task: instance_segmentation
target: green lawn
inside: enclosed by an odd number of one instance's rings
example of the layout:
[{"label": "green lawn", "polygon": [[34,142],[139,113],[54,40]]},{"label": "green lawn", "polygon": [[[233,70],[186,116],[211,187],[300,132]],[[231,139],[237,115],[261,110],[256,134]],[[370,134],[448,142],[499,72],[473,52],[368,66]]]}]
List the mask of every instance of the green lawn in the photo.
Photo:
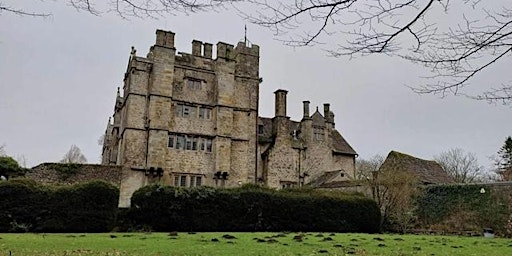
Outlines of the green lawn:
[{"label": "green lawn", "polygon": [[[480,237],[429,236],[412,235],[356,234],[307,233],[301,235],[302,241],[293,240],[298,233],[201,233],[194,234],[180,233],[174,236],[165,233],[103,233],[99,234],[0,234],[0,255],[20,256],[25,255],[266,255],[413,255],[512,255],[512,239],[492,239]],[[234,238],[226,237],[225,235],[233,236]]]}]

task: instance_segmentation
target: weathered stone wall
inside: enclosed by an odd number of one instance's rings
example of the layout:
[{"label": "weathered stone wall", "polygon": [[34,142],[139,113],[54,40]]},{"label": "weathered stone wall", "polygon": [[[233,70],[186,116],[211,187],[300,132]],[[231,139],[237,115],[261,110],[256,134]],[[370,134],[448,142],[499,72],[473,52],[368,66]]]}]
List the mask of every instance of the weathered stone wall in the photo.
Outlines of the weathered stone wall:
[{"label": "weathered stone wall", "polygon": [[102,180],[110,183],[118,187],[120,186],[122,174],[121,171],[122,167],[120,166],[89,164],[72,164],[50,163],[43,163],[32,168],[26,175],[27,178],[32,179],[42,184],[72,184],[86,182],[93,180]]}]

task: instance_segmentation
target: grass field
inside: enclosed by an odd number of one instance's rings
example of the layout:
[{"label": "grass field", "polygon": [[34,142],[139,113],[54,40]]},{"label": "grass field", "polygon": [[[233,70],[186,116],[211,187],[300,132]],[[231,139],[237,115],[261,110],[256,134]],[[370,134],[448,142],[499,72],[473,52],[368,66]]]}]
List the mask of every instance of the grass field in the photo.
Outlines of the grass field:
[{"label": "grass field", "polygon": [[451,255],[512,255],[512,239],[493,239],[477,237],[433,236],[409,235],[366,234],[294,233],[183,233],[102,233],[100,234],[0,234],[0,255],[20,256],[25,255],[151,255],[279,255]]}]

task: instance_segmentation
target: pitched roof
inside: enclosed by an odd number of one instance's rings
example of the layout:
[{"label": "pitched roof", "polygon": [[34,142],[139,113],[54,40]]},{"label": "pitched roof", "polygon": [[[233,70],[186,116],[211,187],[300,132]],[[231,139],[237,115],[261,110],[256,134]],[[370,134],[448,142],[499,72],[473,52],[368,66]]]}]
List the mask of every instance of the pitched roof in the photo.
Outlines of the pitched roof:
[{"label": "pitched roof", "polygon": [[313,115],[311,116],[312,120],[313,126],[318,126],[325,127],[325,120],[323,116],[319,113],[318,108],[317,109]]},{"label": "pitched roof", "polygon": [[[357,155],[356,151],[352,148],[349,144],[337,130],[332,130],[330,137],[332,142],[331,146],[334,152],[340,154]],[[263,117],[259,117],[258,122],[258,141],[261,143],[271,143],[274,139],[272,135],[273,125],[272,118]],[[300,122],[288,120],[288,133],[291,134],[294,130],[298,130],[300,127]],[[320,113],[317,112],[311,117],[314,119],[316,113],[324,120]],[[315,122],[313,119],[313,123]]]},{"label": "pitched roof", "polygon": [[337,130],[332,130],[331,134],[332,140],[332,145],[334,150],[338,153],[346,154],[357,155],[356,151],[352,148],[349,144]]},{"label": "pitched roof", "polygon": [[307,184],[310,185],[312,187],[318,187],[332,180],[338,176],[341,175],[342,171],[340,170],[336,170],[338,171],[329,171],[325,172],[314,180],[311,181]]},{"label": "pitched roof", "polygon": [[421,183],[426,184],[430,184],[453,183],[453,179],[449,176],[437,162],[429,160],[425,160],[402,153],[395,151],[391,151],[388,155],[386,159],[379,169],[379,172],[384,173],[395,171],[404,171],[410,173],[414,175],[418,178]]}]

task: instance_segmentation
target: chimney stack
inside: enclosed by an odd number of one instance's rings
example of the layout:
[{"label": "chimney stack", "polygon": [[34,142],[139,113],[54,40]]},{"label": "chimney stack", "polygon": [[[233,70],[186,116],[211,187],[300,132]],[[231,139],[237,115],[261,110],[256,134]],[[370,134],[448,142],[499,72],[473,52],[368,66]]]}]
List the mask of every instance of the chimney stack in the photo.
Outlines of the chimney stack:
[{"label": "chimney stack", "polygon": [[169,48],[174,48],[174,38],[175,34],[173,32],[169,31],[157,30],[156,33],[156,43],[155,45],[164,47]]},{"label": "chimney stack", "polygon": [[329,121],[330,113],[330,105],[331,104],[327,103],[322,104],[324,105],[324,118],[327,122],[331,122]]},{"label": "chimney stack", "polygon": [[303,101],[303,119],[306,119],[310,118],[309,106],[310,102],[311,101]]},{"label": "chimney stack", "polygon": [[280,89],[276,91],[275,92],[275,117],[286,117],[286,96],[288,91]]}]

